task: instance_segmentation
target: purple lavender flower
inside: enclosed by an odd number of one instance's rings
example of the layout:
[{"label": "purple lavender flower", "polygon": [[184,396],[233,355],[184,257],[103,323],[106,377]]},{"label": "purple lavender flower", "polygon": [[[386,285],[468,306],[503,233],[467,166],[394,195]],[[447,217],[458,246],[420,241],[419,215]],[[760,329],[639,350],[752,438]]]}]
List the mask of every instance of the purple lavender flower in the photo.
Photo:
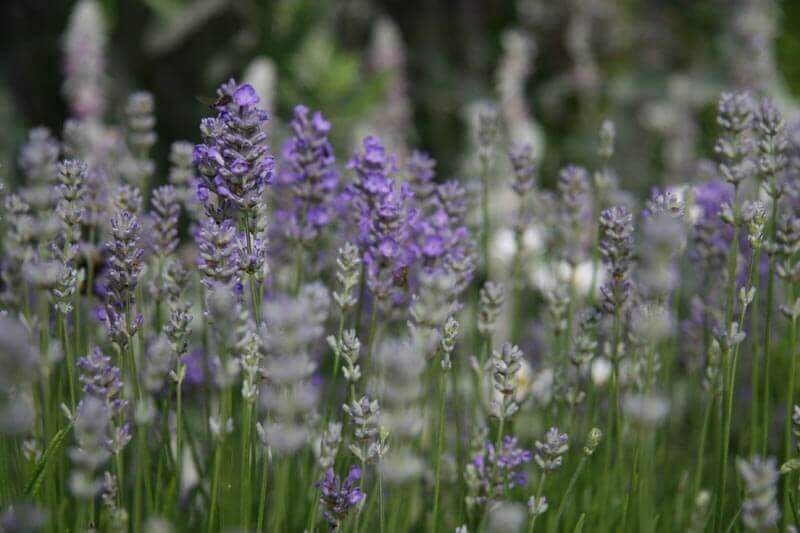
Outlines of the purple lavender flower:
[{"label": "purple lavender flower", "polygon": [[0,516],[0,530],[9,533],[34,533],[43,530],[48,522],[49,513],[45,510],[33,504],[27,503],[11,504]]},{"label": "purple lavender flower", "polygon": [[347,166],[356,172],[357,180],[349,186],[348,195],[351,199],[356,212],[358,225],[358,239],[363,255],[368,286],[377,299],[384,302],[401,297],[407,285],[408,270],[414,259],[414,250],[409,244],[409,217],[415,214],[408,209],[410,193],[407,187],[397,187],[391,176],[396,170],[395,158],[388,155],[377,137],[366,137],[363,142],[363,152],[355,154]]},{"label": "purple lavender flower", "polygon": [[[217,116],[203,119],[200,126],[203,142],[195,146],[193,160],[199,172],[198,196],[205,206],[208,213],[218,219],[228,218],[238,211],[252,211],[262,200],[265,186],[272,180],[274,161],[268,151],[267,136],[264,127],[268,119],[266,111],[255,106],[260,100],[253,87],[248,84],[239,85],[232,79],[218,89],[219,98],[215,108]],[[213,193],[218,201],[214,204],[208,193]]]},{"label": "purple lavender flower", "polygon": [[310,116],[308,107],[297,105],[294,111],[294,118],[290,124],[293,135],[286,143],[283,150],[284,165],[280,177],[281,182],[292,189],[291,207],[285,215],[288,225],[287,232],[290,237],[307,243],[315,240],[323,229],[333,220],[332,203],[334,194],[338,185],[339,175],[335,167],[335,157],[333,148],[327,138],[331,125],[318,110]]},{"label": "purple lavender flower", "polygon": [[715,150],[723,160],[719,167],[721,173],[727,182],[738,187],[741,182],[753,175],[755,168],[750,156],[753,148],[753,142],[749,135],[753,120],[753,111],[754,105],[748,93],[723,93],[719,101],[717,122],[725,133],[716,143]]},{"label": "purple lavender flower", "polygon": [[600,245],[600,252],[607,269],[609,277],[608,281],[601,288],[603,299],[603,308],[608,313],[612,313],[621,309],[630,298],[631,289],[630,272],[633,250],[633,221],[632,216],[625,207],[615,206],[603,210],[600,216],[600,225],[603,235]]},{"label": "purple lavender flower", "polygon": [[110,455],[107,445],[109,435],[110,411],[108,407],[102,400],[92,396],[87,396],[78,405],[75,419],[74,432],[77,445],[69,450],[69,455],[75,467],[71,474],[69,483],[71,491],[76,498],[89,499],[97,495],[102,487],[102,481],[99,477],[98,470],[108,459]]},{"label": "purple lavender flower", "polygon": [[514,173],[514,179],[512,183],[512,188],[520,197],[524,196],[534,187],[538,166],[537,161],[533,153],[533,149],[531,145],[526,144],[524,145],[514,145],[509,152],[509,157]]},{"label": "purple lavender flower", "polygon": [[467,467],[467,481],[470,491],[468,502],[473,505],[483,505],[491,501],[502,498],[504,492],[517,486],[523,486],[527,484],[527,473],[522,470],[523,465],[531,461],[533,457],[529,450],[519,448],[515,436],[506,436],[499,451],[495,448],[494,444],[487,442],[482,450],[474,455],[472,461]]},{"label": "purple lavender flower", "polygon": [[230,285],[236,277],[237,265],[234,259],[235,250],[234,243],[236,233],[234,222],[230,219],[217,223],[211,218],[204,220],[195,237],[199,249],[198,254],[198,268],[204,276],[202,281],[207,288],[216,285]]},{"label": "purple lavender flower", "polygon": [[178,219],[180,212],[180,206],[175,188],[170,185],[165,185],[153,190],[151,219],[153,224],[152,231],[152,246],[154,251],[162,256],[170,255],[178,248]]},{"label": "purple lavender flower", "polygon": [[413,207],[409,210],[413,241],[410,245],[408,258],[420,261],[423,269],[429,273],[444,272],[455,274],[458,293],[470,282],[474,269],[472,258],[473,239],[465,223],[467,206],[465,189],[456,180],[438,184],[434,183],[435,173],[435,161],[426,154],[415,151],[407,163],[407,168],[411,181],[409,186],[413,193]]},{"label": "purple lavender flower", "polygon": [[65,79],[63,90],[73,116],[82,119],[95,120],[101,117],[105,109],[105,93],[104,86],[107,34],[107,26],[100,3],[95,0],[83,0],[75,4],[71,13],[64,41],[65,63],[64,62]]},{"label": "purple lavender flower", "polygon": [[199,387],[207,383],[207,376],[210,372],[211,378],[208,382],[212,382],[216,381],[216,373],[218,372],[219,362],[219,358],[210,358],[200,349],[196,349],[180,357],[180,363],[186,366],[186,375],[184,385],[191,387]]},{"label": "purple lavender flower", "polygon": [[87,355],[78,359],[77,366],[81,371],[80,381],[86,394],[104,401],[109,406],[112,416],[117,416],[122,413],[127,405],[127,401],[122,397],[123,387],[120,369],[112,364],[110,357],[104,355],[99,348],[95,348]]},{"label": "purple lavender flower", "polygon": [[25,176],[28,185],[44,185],[53,183],[56,179],[57,163],[60,150],[59,143],[47,127],[40,126],[29,130],[27,143],[21,149],[18,162]]},{"label": "purple lavender flower", "polygon": [[535,442],[536,449],[535,462],[544,472],[557,470],[563,463],[563,456],[567,451],[569,447],[568,443],[569,441],[568,435],[559,431],[557,427],[551,427],[546,433],[544,442],[538,441]]},{"label": "purple lavender flower", "polygon": [[0,438],[6,435],[23,434],[27,432],[34,426],[35,414],[29,402],[21,401],[20,391],[26,390],[39,377],[39,369],[42,362],[39,351],[30,340],[28,331],[21,321],[12,318],[8,315],[0,314]]},{"label": "purple lavender flower", "polygon": [[72,243],[79,242],[81,235],[81,224],[85,216],[86,210],[85,194],[88,169],[84,162],[77,160],[65,160],[58,165],[58,174],[59,186],[57,187],[59,199],[56,208],[56,212],[64,227],[64,237],[67,242]]},{"label": "purple lavender flower", "polygon": [[124,310],[133,302],[135,290],[142,267],[141,259],[145,251],[139,246],[141,227],[135,215],[125,210],[120,210],[111,218],[111,229],[113,238],[107,245],[110,254],[107,275],[107,291],[110,305],[119,310]]},{"label": "purple lavender flower", "polygon": [[134,302],[134,293],[142,267],[142,258],[144,251],[139,245],[141,228],[135,215],[125,210],[120,210],[111,218],[111,228],[113,240],[106,244],[110,254],[106,276],[106,305],[101,317],[106,323],[111,339],[121,347],[125,347],[136,332],[144,319],[141,315],[131,316],[131,307]]},{"label": "purple lavender flower", "polygon": [[336,530],[347,517],[351,510],[356,507],[365,499],[365,495],[357,485],[362,473],[360,467],[352,466],[343,481],[329,468],[322,479],[314,485],[320,490],[320,502],[324,509],[324,515],[329,524],[330,530]]},{"label": "purple lavender flower", "polygon": [[435,173],[436,161],[425,152],[414,150],[406,163],[406,169],[408,173],[410,186],[418,200],[423,202],[428,199],[435,189]]},{"label": "purple lavender flower", "polygon": [[698,262],[711,272],[716,271],[724,266],[728,248],[733,237],[732,227],[723,223],[719,216],[723,204],[732,201],[732,191],[724,182],[714,179],[706,182],[696,187],[694,192],[695,204],[699,209],[698,217],[692,229],[692,249],[690,253],[690,258]]}]

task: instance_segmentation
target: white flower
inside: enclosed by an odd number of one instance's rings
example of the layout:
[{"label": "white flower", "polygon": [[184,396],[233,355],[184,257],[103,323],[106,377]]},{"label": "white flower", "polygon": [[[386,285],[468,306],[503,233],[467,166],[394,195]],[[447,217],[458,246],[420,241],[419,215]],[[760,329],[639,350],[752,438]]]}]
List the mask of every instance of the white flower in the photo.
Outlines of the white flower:
[{"label": "white flower", "polygon": [[610,377],[612,369],[611,361],[604,357],[598,357],[593,360],[591,367],[591,375],[593,383],[597,386],[601,386],[605,385]]}]

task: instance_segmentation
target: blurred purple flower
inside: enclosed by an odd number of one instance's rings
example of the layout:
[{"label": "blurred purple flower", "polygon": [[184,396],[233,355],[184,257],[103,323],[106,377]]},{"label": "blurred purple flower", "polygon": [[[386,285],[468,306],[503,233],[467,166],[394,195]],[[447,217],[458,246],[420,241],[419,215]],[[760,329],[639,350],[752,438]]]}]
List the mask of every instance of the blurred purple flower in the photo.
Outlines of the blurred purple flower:
[{"label": "blurred purple flower", "polygon": [[286,232],[290,238],[306,242],[315,241],[323,228],[333,220],[332,205],[339,180],[339,175],[336,169],[334,150],[327,138],[331,125],[318,110],[310,116],[308,107],[297,105],[294,111],[294,117],[290,124],[293,134],[286,142],[283,149],[283,166],[279,175],[279,182],[291,189],[290,205],[283,207],[279,217],[285,220],[287,227]]},{"label": "blurred purple flower", "polygon": [[328,469],[322,479],[314,485],[320,490],[320,502],[324,509],[323,513],[332,531],[337,529],[346,518],[351,509],[357,506],[365,499],[365,495],[357,485],[362,473],[359,467],[351,466],[346,478],[342,480],[334,473],[333,469]]}]

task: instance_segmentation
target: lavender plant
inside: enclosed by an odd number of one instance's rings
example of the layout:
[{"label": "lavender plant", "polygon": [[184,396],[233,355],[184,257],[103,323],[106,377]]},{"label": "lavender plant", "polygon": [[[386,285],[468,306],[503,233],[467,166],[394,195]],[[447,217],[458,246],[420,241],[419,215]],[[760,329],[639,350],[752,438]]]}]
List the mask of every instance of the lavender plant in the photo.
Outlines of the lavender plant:
[{"label": "lavender plant", "polygon": [[[532,37],[519,28],[505,34],[500,113],[485,112],[477,127],[475,183],[451,170],[460,166],[413,148],[394,124],[387,144],[374,135],[357,139],[349,162],[337,158],[351,137],[344,106],[285,106],[290,90],[259,96],[255,83],[224,82],[197,134],[197,143],[164,139],[159,117],[165,105],[148,92],[136,92],[114,110],[124,78],[107,79],[101,6],[82,0],[69,23],[65,91],[71,115],[60,134],[34,127],[18,151],[18,175],[0,187],[0,529],[12,531],[474,531],[684,531],[793,530],[800,515],[800,410],[797,406],[800,226],[797,199],[800,144],[790,109],[755,90],[722,93],[709,143],[677,139],[677,124],[659,125],[674,147],[698,146],[683,154],[667,153],[660,187],[643,196],[629,159],[651,147],[631,143],[630,121],[599,117],[590,25],[607,15],[586,4],[564,19],[571,29],[566,51],[580,80],[574,81],[588,130],[601,133],[587,157],[582,138],[546,149],[522,100],[533,55]],[[270,152],[263,96],[280,117],[268,129],[284,147],[279,157]],[[685,117],[695,104],[686,96],[668,107]],[[696,157],[702,146],[711,146],[716,165]],[[543,133],[553,124],[544,112]]]}]

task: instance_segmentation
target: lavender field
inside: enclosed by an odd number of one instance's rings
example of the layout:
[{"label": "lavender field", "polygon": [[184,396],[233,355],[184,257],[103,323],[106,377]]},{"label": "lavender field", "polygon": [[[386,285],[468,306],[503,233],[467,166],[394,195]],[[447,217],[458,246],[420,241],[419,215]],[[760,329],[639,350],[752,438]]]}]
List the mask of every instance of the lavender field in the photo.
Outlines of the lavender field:
[{"label": "lavender field", "polygon": [[[800,82],[795,63],[800,56],[796,5],[766,0],[682,2],[587,0],[452,3],[453,32],[463,51],[447,46],[445,2],[400,7],[379,1],[81,0],[9,7],[7,20],[20,30],[0,43],[0,89],[0,269],[0,532],[528,532],[798,532],[800,521]],[[50,9],[44,43],[30,45],[24,26]]]}]

